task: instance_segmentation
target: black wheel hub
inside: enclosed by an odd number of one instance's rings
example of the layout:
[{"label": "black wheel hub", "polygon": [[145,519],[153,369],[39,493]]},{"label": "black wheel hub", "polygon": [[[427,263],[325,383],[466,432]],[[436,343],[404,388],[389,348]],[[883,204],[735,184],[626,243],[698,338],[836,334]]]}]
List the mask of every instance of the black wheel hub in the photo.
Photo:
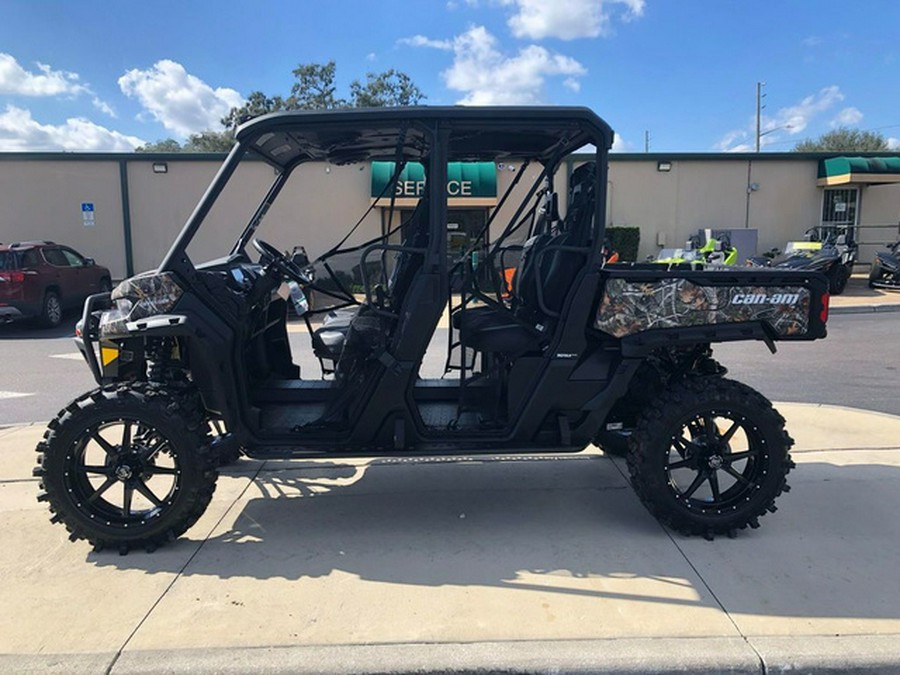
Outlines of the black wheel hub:
[{"label": "black wheel hub", "polygon": [[[110,526],[126,527],[140,525],[157,516],[173,502],[181,486],[179,459],[171,450],[171,443],[161,433],[135,420],[119,419],[90,426],[68,456],[68,490],[75,500],[77,507],[91,519],[103,522]],[[117,437],[116,443],[108,439]]]},{"label": "black wheel hub", "polygon": [[[742,416],[730,411],[708,410],[693,415],[680,424],[680,431],[672,438],[666,470],[669,478],[669,486],[678,500],[694,511],[720,513],[750,499],[760,474],[765,472],[762,462],[758,461],[759,449],[759,435],[755,426]],[[735,450],[732,444],[739,435],[743,446]],[[720,422],[725,430],[720,429]]]}]

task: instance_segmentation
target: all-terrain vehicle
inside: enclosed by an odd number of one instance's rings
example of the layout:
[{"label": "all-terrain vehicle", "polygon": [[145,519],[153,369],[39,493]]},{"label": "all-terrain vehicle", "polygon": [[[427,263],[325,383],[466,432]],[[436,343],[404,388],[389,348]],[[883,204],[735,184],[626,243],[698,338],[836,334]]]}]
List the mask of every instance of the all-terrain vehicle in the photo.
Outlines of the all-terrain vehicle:
[{"label": "all-terrain vehicle", "polygon": [[817,226],[806,231],[804,240],[787,242],[783,252],[774,249],[765,255],[752,257],[747,260],[747,265],[799,270],[820,271],[828,277],[830,294],[837,295],[843,293],[850,278],[858,253],[858,245],[853,236],[852,228],[831,226]]},{"label": "all-terrain vehicle", "polygon": [[[134,547],[153,548],[177,538],[200,517],[213,495],[219,461],[238,450],[253,458],[446,455],[578,452],[606,433],[628,434],[628,466],[636,493],[654,515],[678,531],[711,536],[753,526],[787,487],[791,444],[783,419],[762,395],[733,380],[713,358],[710,343],[740,340],[812,340],[826,336],[828,284],[820,273],[779,270],[670,270],[651,264],[603,266],[608,151],[614,138],[609,126],[588,109],[550,107],[504,108],[422,107],[270,114],[239,127],[235,146],[157,270],[124,281],[111,292],[88,299],[76,340],[100,387],[77,398],[53,420],[38,447],[41,499],[76,538],[124,552]],[[406,220],[367,242],[347,244],[364,217],[329,251],[286,254],[264,240],[266,213],[306,162],[365,164],[376,159],[394,161],[393,175],[375,201],[388,211],[382,222],[395,223],[395,184],[405,164],[420,161],[428,178],[420,201]],[[448,162],[521,162],[484,227],[495,235],[485,255],[448,255]],[[261,159],[276,170],[272,186],[223,257],[209,261],[195,260],[189,246],[242,160]],[[289,301],[308,321],[310,347],[331,374],[299,372],[286,326]],[[447,331],[446,376],[428,379],[420,372],[426,350],[436,331]],[[567,155],[589,144],[596,148],[595,158],[568,169]],[[358,260],[352,274],[337,269],[338,256],[350,253]],[[505,272],[510,254],[518,261],[510,290]],[[461,291],[452,291],[449,279],[462,275]],[[319,324],[315,317],[333,311],[331,322]],[[298,229],[304,226],[304,210],[295,212]],[[225,433],[211,435],[211,422],[220,424]],[[310,310],[303,299],[310,292],[317,298]]]}]

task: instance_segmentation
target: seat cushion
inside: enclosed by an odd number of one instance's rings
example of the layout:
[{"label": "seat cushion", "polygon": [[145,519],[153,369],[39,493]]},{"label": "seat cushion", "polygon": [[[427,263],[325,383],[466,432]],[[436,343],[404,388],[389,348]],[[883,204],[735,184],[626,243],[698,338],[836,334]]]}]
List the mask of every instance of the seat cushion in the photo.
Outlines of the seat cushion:
[{"label": "seat cushion", "polygon": [[478,307],[458,313],[454,318],[453,324],[460,332],[463,341],[466,346],[481,352],[517,354],[540,350],[542,340],[540,335],[519,322],[508,313],[488,307]]},{"label": "seat cushion", "polygon": [[341,355],[351,323],[358,311],[359,307],[353,307],[330,312],[324,320],[322,326],[313,331],[312,337],[313,349],[316,356],[320,358],[330,359],[336,361]]}]

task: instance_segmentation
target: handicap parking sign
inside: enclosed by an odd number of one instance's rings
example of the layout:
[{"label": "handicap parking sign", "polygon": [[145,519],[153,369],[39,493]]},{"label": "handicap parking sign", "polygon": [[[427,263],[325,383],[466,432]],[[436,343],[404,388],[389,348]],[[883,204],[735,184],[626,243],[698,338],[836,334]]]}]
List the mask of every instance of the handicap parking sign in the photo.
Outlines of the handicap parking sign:
[{"label": "handicap parking sign", "polygon": [[83,220],[83,225],[86,227],[90,227],[94,225],[94,203],[86,202],[81,203],[81,209]]}]

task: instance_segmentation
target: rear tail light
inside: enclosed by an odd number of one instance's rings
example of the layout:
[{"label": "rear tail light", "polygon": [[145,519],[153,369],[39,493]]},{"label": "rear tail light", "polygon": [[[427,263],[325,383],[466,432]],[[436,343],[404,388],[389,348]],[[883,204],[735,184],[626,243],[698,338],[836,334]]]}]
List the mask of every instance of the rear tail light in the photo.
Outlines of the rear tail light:
[{"label": "rear tail light", "polygon": [[21,271],[11,271],[9,272],[0,272],[0,280],[7,282],[16,283],[23,283],[25,279],[25,273]]},{"label": "rear tail light", "polygon": [[829,293],[824,293],[821,298],[822,310],[821,308],[820,318],[823,323],[827,323],[829,312],[829,307],[830,297]]}]

